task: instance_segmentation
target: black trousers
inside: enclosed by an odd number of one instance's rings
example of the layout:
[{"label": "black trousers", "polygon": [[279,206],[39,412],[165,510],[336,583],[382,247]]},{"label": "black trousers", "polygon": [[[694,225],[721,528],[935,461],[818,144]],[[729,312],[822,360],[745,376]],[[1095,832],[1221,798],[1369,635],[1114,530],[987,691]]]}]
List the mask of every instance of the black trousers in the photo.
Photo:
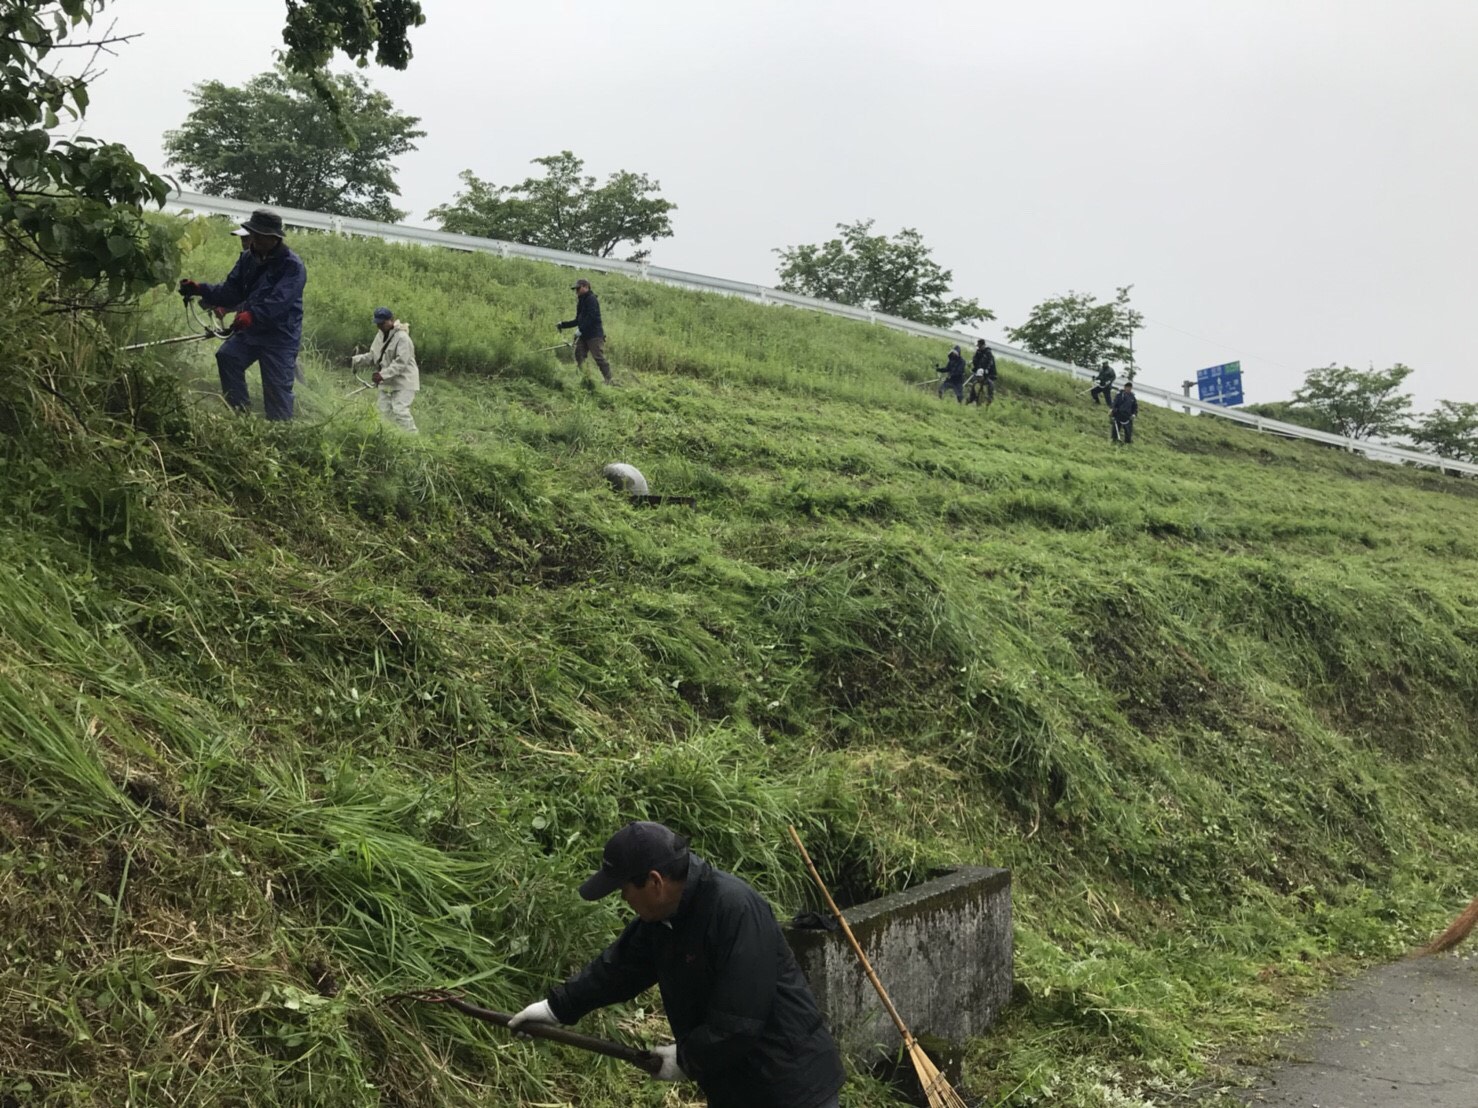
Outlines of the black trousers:
[{"label": "black trousers", "polygon": [[1106,385],[1096,385],[1089,391],[1096,405],[1099,402],[1100,394],[1103,398],[1102,402],[1107,405],[1112,403],[1112,386]]},{"label": "black trousers", "polygon": [[1117,417],[1111,416],[1111,440],[1115,442],[1119,441],[1122,434],[1122,441],[1127,444],[1132,442],[1134,417],[1130,417],[1122,422]]}]

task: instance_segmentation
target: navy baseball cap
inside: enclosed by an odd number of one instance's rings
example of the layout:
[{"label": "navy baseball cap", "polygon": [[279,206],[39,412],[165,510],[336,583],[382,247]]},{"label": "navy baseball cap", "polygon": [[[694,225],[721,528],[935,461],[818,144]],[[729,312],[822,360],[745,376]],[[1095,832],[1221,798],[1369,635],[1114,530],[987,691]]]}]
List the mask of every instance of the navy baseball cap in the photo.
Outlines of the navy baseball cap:
[{"label": "navy baseball cap", "polygon": [[612,835],[605,845],[601,868],[579,886],[580,897],[588,901],[598,900],[617,890],[625,883],[644,876],[653,870],[657,870],[688,856],[688,841],[659,822],[633,821]]},{"label": "navy baseball cap", "polygon": [[394,318],[393,313],[388,307],[379,307],[374,310],[373,318],[376,323],[388,321]]}]

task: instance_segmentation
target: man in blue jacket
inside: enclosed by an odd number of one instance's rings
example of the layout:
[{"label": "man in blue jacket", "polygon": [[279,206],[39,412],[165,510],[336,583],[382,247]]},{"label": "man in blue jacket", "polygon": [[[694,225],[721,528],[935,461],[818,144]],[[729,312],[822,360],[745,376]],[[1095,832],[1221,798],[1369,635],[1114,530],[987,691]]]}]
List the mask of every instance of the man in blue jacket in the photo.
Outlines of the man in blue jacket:
[{"label": "man in blue jacket", "polygon": [[306,269],[301,259],[283,243],[283,223],[278,213],[259,208],[235,233],[243,238],[243,250],[226,280],[218,285],[182,280],[178,288],[184,297],[198,296],[203,304],[216,309],[218,316],[233,310],[232,334],[215,354],[223,393],[228,404],[237,411],[249,411],[250,399],[244,373],[253,362],[260,363],[265,413],[268,420],[291,420],[294,409],[293,389],[298,351],[301,344]]},{"label": "man in blue jacket", "polygon": [[1113,387],[1117,374],[1106,360],[1101,366],[1096,378],[1096,384],[1089,391],[1094,403],[1099,404],[1101,395],[1103,403],[1111,407],[1114,399]]},{"label": "man in blue jacket", "polygon": [[1111,441],[1118,443],[1121,439],[1126,444],[1132,443],[1134,421],[1138,411],[1137,399],[1134,393],[1132,382],[1126,382],[1111,406]]},{"label": "man in blue jacket", "polygon": [[941,379],[936,395],[942,399],[945,388],[951,388],[954,392],[958,403],[963,403],[964,395],[963,389],[966,372],[966,367],[959,344],[951,348],[945,367],[936,367],[936,371],[947,375]]},{"label": "man in blue jacket", "polygon": [[527,1006],[510,1021],[511,1030],[525,1023],[573,1023],[596,1008],[631,999],[656,983],[676,1042],[653,1051],[664,1060],[657,1080],[693,1080],[701,1087],[711,1108],[836,1108],[844,1075],[840,1054],[767,902],[748,885],[690,852],[686,840],[659,823],[632,822],[612,836],[605,845],[601,868],[579,887],[582,898],[593,901],[617,891],[636,914],[613,944],[546,998]]},{"label": "man in blue jacket", "polygon": [[577,292],[576,315],[574,319],[557,323],[557,329],[562,330],[573,327],[577,330],[574,351],[577,367],[582,366],[587,354],[593,358],[607,384],[612,383],[610,364],[604,354],[605,335],[598,298],[593,292],[588,280],[581,278],[570,288]]}]

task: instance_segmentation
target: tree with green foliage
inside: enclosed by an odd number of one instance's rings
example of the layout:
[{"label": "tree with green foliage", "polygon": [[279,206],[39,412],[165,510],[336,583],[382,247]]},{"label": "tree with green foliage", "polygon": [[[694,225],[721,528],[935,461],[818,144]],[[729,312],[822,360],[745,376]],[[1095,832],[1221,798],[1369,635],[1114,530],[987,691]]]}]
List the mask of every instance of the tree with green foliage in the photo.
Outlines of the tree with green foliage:
[{"label": "tree with green foliage", "polygon": [[1334,434],[1341,433],[1325,412],[1287,401],[1272,401],[1240,406],[1243,412]]},{"label": "tree with green foliage", "polygon": [[1411,396],[1397,391],[1414,369],[1398,363],[1388,369],[1361,371],[1347,366],[1341,367],[1333,365],[1309,371],[1302,386],[1294,392],[1293,403],[1322,414],[1339,434],[1355,439],[1399,435],[1407,430],[1406,421],[1410,413]]},{"label": "tree with green foliage", "polygon": [[1133,365],[1133,333],[1143,326],[1143,315],[1129,305],[1131,285],[1117,288],[1114,300],[1100,303],[1094,295],[1069,291],[1066,295],[1044,301],[1033,308],[1027,321],[1020,328],[1007,328],[1007,337],[1030,351],[1081,367],[1096,367],[1105,362]]},{"label": "tree with green foliage", "polygon": [[332,108],[335,118],[343,119],[345,107],[339,95],[340,87],[325,70],[335,53],[342,52],[364,68],[373,49],[376,65],[404,71],[412,56],[408,31],[425,23],[421,4],[415,0],[303,0],[286,0],[287,14],[283,37],[286,48],[282,61],[288,70],[307,76],[318,95]]},{"label": "tree with green foliage", "polygon": [[1440,457],[1454,460],[1478,463],[1478,403],[1466,402],[1440,401],[1437,410],[1424,414],[1409,429],[1409,436],[1414,443],[1429,450]]},{"label": "tree with green foliage", "polygon": [[413,0],[286,0],[287,14],[283,35],[286,47],[285,62],[291,70],[306,72],[326,66],[336,52],[342,52],[364,68],[373,49],[377,66],[399,70],[405,69],[413,55],[408,36],[411,28],[423,25],[425,21],[421,3]]},{"label": "tree with green foliage", "polygon": [[[568,150],[533,160],[545,173],[510,186],[497,186],[466,170],[459,176],[465,186],[450,203],[436,207],[429,214],[443,230],[608,258],[623,242],[637,247],[641,242],[673,236],[670,214],[677,205],[658,196],[659,183],[646,175],[623,170],[615,172],[600,186],[595,177],[582,174],[584,162]],[[627,260],[641,261],[649,257],[650,249],[638,249]]]},{"label": "tree with green foliage", "polygon": [[141,207],[163,203],[169,184],[140,163],[122,146],[83,137],[64,139],[55,136],[64,119],[81,120],[88,105],[89,66],[74,76],[60,76],[60,55],[67,50],[102,50],[123,41],[106,36],[90,37],[93,19],[104,4],[77,0],[9,4],[0,19],[0,233],[11,265],[41,266],[58,281],[45,296],[59,307],[74,308],[102,298],[115,298],[169,280],[178,257],[171,241],[141,221]]},{"label": "tree with green foliage", "polygon": [[189,93],[193,107],[181,128],[165,132],[164,148],[182,183],[204,192],[267,204],[396,223],[406,214],[392,205],[392,197],[399,196],[392,159],[416,149],[415,139],[423,137],[418,118],[396,112],[388,95],[373,89],[363,77],[349,74],[329,76],[341,117],[320,98],[310,77],[279,66],[236,88],[215,80],[200,83]]},{"label": "tree with green foliage", "polygon": [[934,261],[918,230],[904,228],[891,239],[870,233],[874,220],[860,220],[850,224],[836,224],[842,235],[827,242],[775,249],[782,261],[778,271],[780,289],[838,303],[852,305],[934,326],[947,327],[994,319],[994,313],[973,299],[947,298],[954,275]]}]

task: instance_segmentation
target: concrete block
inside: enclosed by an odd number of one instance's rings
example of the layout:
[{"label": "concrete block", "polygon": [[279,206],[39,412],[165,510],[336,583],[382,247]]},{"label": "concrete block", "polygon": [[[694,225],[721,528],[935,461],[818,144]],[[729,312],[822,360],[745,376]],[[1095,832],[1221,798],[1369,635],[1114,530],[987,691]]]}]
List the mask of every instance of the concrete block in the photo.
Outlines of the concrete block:
[{"label": "concrete block", "polygon": [[[844,915],[903,1019],[916,1036],[932,1036],[955,1043],[983,1034],[1010,999],[1013,982],[1012,920],[1009,870],[962,866],[916,887],[844,910]],[[785,927],[786,937],[844,1054],[867,1065],[895,1052],[902,1041],[842,932]]]}]

